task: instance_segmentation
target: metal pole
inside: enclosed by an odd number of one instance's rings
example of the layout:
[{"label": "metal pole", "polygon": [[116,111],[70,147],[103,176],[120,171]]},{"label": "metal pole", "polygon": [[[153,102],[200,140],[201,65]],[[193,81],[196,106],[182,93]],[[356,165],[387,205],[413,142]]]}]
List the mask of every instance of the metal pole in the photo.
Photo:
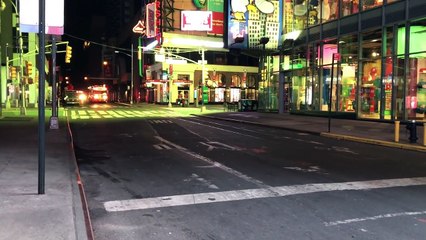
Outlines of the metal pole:
[{"label": "metal pole", "polygon": [[132,42],[131,47],[131,79],[130,77],[131,85],[131,91],[130,100],[130,104],[133,104],[134,87],[134,46]]},{"label": "metal pole", "polygon": [[[2,81],[2,75],[1,71],[2,65],[2,51],[1,51],[2,49],[0,44],[0,117],[2,117],[3,113],[3,105],[2,94],[3,90]],[[1,28],[1,20],[0,21],[0,30]],[[1,14],[0,13],[0,17],[1,19]],[[0,8],[0,12],[2,11]],[[1,34],[1,29],[0,32]],[[1,5],[0,7],[1,9]]]},{"label": "metal pole", "polygon": [[205,52],[204,48],[201,48],[202,58],[202,67],[201,88],[201,106],[202,104],[201,108],[201,112],[205,111],[204,98],[204,86],[205,78],[204,80],[205,72]]},{"label": "metal pole", "polygon": [[[26,115],[26,85],[24,76],[23,71],[24,64],[23,61],[23,42],[22,33],[20,29],[18,27],[19,43],[19,50],[20,66],[20,70],[18,75],[19,77],[20,88],[21,94],[21,103],[20,114],[22,115]],[[16,14],[18,14],[18,11],[16,6],[18,6],[18,3],[15,4],[16,10],[15,8]]]},{"label": "metal pole", "polygon": [[39,93],[38,106],[39,104],[38,113],[38,127],[39,141],[38,164],[38,194],[45,194],[45,69],[45,28],[44,24],[45,20],[45,0],[40,0],[39,3],[39,50],[38,59],[39,81]]},{"label": "metal pole", "polygon": [[57,113],[58,109],[57,105],[58,101],[57,95],[56,72],[56,51],[57,53],[56,39],[55,35],[52,35],[52,77],[52,111],[50,121],[50,129],[59,129],[58,119],[58,115]]},{"label": "metal pole", "polygon": [[332,55],[331,76],[330,85],[329,89],[330,89],[329,95],[329,99],[328,120],[328,132],[332,131],[331,130],[331,117],[332,99],[333,86],[334,68],[334,54]]},{"label": "metal pole", "polygon": [[[9,65],[8,48],[8,43],[6,43],[5,51],[6,59],[6,78],[7,80],[9,76]],[[10,108],[9,95],[9,93],[7,81],[6,79],[6,95],[5,108]]]}]

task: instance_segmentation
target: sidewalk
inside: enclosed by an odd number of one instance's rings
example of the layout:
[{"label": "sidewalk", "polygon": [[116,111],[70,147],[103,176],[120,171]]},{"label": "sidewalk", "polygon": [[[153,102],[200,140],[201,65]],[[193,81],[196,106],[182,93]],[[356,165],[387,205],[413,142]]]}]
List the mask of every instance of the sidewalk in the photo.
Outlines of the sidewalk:
[{"label": "sidewalk", "polygon": [[298,115],[286,113],[282,114],[274,113],[250,112],[231,112],[226,110],[220,105],[206,106],[207,110],[201,113],[200,108],[188,107],[190,108],[183,108],[174,106],[172,109],[179,112],[193,112],[193,115],[202,117],[213,118],[229,121],[239,122],[278,128],[294,131],[310,133],[327,137],[333,138],[379,145],[410,150],[426,152],[426,149],[424,124],[417,124],[417,135],[418,139],[416,143],[410,143],[409,138],[409,133],[404,124],[400,124],[399,135],[399,141],[395,143],[395,125],[392,123],[387,123],[374,121],[339,119],[330,118],[330,132],[328,126],[329,119],[325,117]]},{"label": "sidewalk", "polygon": [[[45,145],[45,194],[38,194],[38,167],[39,141],[37,109],[30,109],[25,116],[19,116],[19,109],[4,110],[0,121],[0,240],[21,239],[41,240],[76,239],[87,239],[85,218],[77,179],[75,158],[65,118],[60,118],[60,129],[50,131],[48,122],[46,126]],[[46,116],[50,116],[50,113],[46,112]]]}]

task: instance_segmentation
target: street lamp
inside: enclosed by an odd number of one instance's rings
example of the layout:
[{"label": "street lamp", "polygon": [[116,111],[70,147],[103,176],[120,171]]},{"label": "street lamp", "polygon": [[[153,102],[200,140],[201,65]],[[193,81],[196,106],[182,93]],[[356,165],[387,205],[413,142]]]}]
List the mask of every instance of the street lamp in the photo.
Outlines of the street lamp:
[{"label": "street lamp", "polygon": [[131,90],[130,99],[130,104],[133,104],[133,98],[134,92],[133,94],[134,88],[134,66],[133,68],[134,62],[134,56],[133,58],[134,53],[133,44],[131,46],[131,54],[126,53],[116,50],[117,51],[113,51],[117,54],[121,53],[122,54],[127,56],[131,58],[131,76],[130,80],[131,86],[130,85]]}]

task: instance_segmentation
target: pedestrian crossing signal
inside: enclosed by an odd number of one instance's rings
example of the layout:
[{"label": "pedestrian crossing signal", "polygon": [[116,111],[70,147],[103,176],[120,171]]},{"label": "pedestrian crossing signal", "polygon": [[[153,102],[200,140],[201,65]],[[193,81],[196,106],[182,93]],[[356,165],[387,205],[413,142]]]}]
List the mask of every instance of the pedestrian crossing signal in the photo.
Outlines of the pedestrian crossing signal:
[{"label": "pedestrian crossing signal", "polygon": [[66,46],[66,52],[65,59],[65,63],[69,63],[71,62],[72,52],[72,47],[70,46]]}]

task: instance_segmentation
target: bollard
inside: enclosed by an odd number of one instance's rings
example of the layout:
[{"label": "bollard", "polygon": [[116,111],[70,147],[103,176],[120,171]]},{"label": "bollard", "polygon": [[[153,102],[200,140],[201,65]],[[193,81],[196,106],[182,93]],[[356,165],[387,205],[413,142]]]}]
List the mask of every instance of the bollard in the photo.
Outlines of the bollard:
[{"label": "bollard", "polygon": [[426,146],[426,123],[424,123],[423,126],[423,146]]},{"label": "bollard", "polygon": [[395,142],[399,142],[399,138],[400,126],[400,121],[395,121],[395,125],[394,136],[394,140]]},{"label": "bollard", "polygon": [[418,138],[417,136],[416,121],[414,120],[410,121],[408,121],[407,124],[406,129],[409,130],[409,139],[410,143],[416,143],[416,142]]}]

